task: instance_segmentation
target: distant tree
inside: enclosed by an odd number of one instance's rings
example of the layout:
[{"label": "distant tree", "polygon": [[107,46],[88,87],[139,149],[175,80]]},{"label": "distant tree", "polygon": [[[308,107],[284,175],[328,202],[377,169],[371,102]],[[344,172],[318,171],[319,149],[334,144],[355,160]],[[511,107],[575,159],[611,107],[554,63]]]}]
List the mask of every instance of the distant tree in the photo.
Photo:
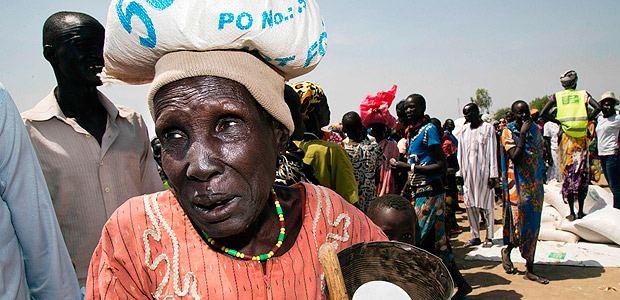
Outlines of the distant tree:
[{"label": "distant tree", "polygon": [[504,118],[505,118],[505,113],[511,109],[508,107],[505,108],[503,108],[496,111],[494,115],[494,119],[496,120],[500,120]]},{"label": "distant tree", "polygon": [[530,102],[530,109],[538,109],[540,112],[542,109],[549,101],[550,96],[549,95],[545,95],[545,96],[536,98]]},{"label": "distant tree", "polygon": [[492,99],[488,93],[488,90],[479,88],[481,89],[476,89],[476,94],[475,98],[471,97],[470,98],[470,102],[477,104],[481,111],[484,110],[489,114],[489,110],[492,105]]}]

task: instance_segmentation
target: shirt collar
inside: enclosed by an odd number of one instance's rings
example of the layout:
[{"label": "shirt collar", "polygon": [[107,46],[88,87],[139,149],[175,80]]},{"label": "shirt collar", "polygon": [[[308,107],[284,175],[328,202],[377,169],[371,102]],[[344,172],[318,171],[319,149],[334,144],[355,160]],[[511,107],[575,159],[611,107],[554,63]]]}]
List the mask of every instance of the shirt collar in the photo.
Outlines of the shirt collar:
[{"label": "shirt collar", "polygon": [[[32,109],[29,112],[27,118],[33,121],[45,121],[55,117],[59,119],[66,119],[66,117],[60,108],[54,93],[54,88],[49,94]],[[109,119],[114,120],[119,116],[125,119],[129,114],[125,111],[119,111],[113,103],[104,95],[99,91],[97,91],[99,100],[106,110],[108,114]]]}]

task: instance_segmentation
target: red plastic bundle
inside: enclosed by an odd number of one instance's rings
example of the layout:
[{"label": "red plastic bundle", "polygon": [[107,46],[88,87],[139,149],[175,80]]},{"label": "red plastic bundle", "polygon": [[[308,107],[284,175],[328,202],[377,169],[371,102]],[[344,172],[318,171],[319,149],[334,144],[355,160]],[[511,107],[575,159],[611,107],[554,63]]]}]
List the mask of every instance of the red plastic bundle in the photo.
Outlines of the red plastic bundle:
[{"label": "red plastic bundle", "polygon": [[388,91],[379,91],[376,96],[369,95],[364,99],[360,105],[360,115],[363,125],[368,128],[375,123],[380,123],[386,125],[386,127],[392,128],[396,123],[396,119],[390,114],[389,109],[395,97],[397,86],[395,85]]}]

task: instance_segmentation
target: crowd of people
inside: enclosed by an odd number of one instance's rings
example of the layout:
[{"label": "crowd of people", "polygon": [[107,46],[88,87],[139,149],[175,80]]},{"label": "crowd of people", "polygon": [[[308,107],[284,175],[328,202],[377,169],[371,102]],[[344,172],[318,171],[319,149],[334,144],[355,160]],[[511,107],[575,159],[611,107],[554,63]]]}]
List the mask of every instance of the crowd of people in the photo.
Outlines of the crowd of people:
[{"label": "crowd of people", "polygon": [[[317,250],[325,242],[335,243],[339,250],[362,241],[398,240],[426,250],[443,261],[457,286],[456,299],[473,291],[460,272],[452,254],[450,235],[461,231],[455,217],[461,193],[472,237],[465,246],[493,245],[496,197],[501,199],[503,211],[503,236],[502,265],[507,273],[516,273],[509,254],[517,247],[526,261],[525,278],[544,284],[550,281],[535,274],[533,266],[543,201],[543,183],[554,178],[562,183],[562,195],[571,208],[568,221],[584,217],[583,204],[592,172],[589,146],[595,135],[600,165],[614,197],[614,207],[620,209],[620,157],[618,140],[620,124],[615,108],[620,103],[612,92],[605,93],[598,102],[588,92],[576,90],[577,73],[570,70],[560,77],[565,90],[554,94],[541,112],[531,110],[525,101],[515,101],[504,119],[491,123],[483,121],[478,105],[470,103],[462,107],[465,121],[456,134],[454,120],[441,121],[426,114],[426,108],[433,103],[415,92],[396,104],[397,119],[389,113],[397,88],[366,98],[358,110],[346,113],[339,124],[331,125],[327,92],[314,82],[285,83],[286,70],[275,68],[254,52],[222,50],[178,51],[163,54],[153,67],[155,71],[147,98],[158,138],[150,140],[143,118],[130,108],[115,104],[96,89],[101,85],[105,28],[95,19],[81,12],[59,12],[49,17],[43,27],[43,57],[51,64],[58,85],[33,108],[19,115],[8,93],[0,85],[0,146],[1,230],[0,293],[10,299],[32,299],[207,298],[214,293],[225,299],[321,299],[327,297]],[[596,122],[591,136],[587,134],[588,121]]]}]

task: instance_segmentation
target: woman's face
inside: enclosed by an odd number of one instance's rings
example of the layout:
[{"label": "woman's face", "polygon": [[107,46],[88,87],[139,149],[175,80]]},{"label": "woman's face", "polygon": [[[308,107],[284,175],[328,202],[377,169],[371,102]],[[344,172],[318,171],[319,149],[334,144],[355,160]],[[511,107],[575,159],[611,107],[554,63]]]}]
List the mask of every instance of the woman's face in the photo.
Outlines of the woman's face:
[{"label": "woman's face", "polygon": [[154,97],[155,129],[162,145],[162,160],[164,172],[168,175],[178,201],[191,220],[203,231],[214,238],[222,238],[241,233],[253,223],[261,212],[270,195],[269,191],[274,182],[277,154],[286,147],[288,132],[285,127],[268,116],[243,85],[228,79],[208,76],[188,78],[168,84],[160,89]]},{"label": "woman's face", "polygon": [[604,117],[609,117],[615,114],[615,100],[611,99],[606,99],[600,102],[601,109]]},{"label": "woman's face", "polygon": [[452,132],[455,128],[455,125],[453,120],[449,119],[445,121],[444,125],[444,129],[450,131],[448,132]]},{"label": "woman's face", "polygon": [[517,103],[512,109],[516,122],[521,124],[526,121],[530,120],[530,111],[528,105],[525,103]]},{"label": "woman's face", "polygon": [[424,116],[425,108],[424,104],[423,106],[419,101],[414,100],[410,98],[407,98],[404,105],[405,113],[407,117],[409,123],[411,124],[415,122]]}]

